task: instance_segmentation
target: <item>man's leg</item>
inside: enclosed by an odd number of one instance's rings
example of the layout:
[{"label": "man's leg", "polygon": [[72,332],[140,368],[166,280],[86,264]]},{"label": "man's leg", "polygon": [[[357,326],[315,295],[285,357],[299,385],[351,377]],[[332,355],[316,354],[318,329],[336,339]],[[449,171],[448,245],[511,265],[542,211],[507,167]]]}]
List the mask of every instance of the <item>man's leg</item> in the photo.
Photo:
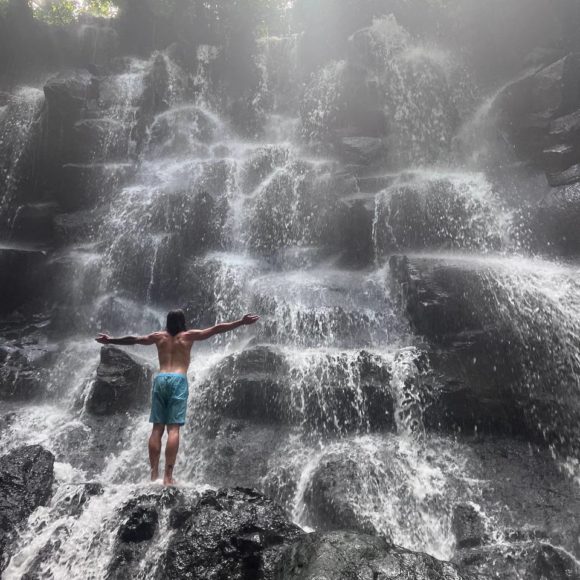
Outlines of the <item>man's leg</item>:
[{"label": "man's leg", "polygon": [[159,464],[162,442],[162,437],[165,429],[165,425],[158,423],[154,423],[152,431],[149,440],[149,457],[151,469],[151,481],[157,481],[159,473]]},{"label": "man's leg", "polygon": [[167,425],[167,430],[168,434],[165,452],[165,464],[164,485],[170,485],[174,484],[173,475],[173,471],[179,446],[180,430],[180,425]]}]

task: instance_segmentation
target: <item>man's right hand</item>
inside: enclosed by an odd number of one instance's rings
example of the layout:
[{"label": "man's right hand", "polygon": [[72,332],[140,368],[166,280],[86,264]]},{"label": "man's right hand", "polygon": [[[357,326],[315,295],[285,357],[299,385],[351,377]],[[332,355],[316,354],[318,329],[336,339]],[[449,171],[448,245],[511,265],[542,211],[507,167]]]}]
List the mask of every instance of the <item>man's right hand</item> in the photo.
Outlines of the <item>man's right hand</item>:
[{"label": "man's right hand", "polygon": [[242,324],[245,325],[250,325],[255,323],[261,318],[257,315],[246,314],[242,319]]},{"label": "man's right hand", "polygon": [[98,343],[103,344],[109,344],[111,337],[105,334],[99,334],[95,339]]}]

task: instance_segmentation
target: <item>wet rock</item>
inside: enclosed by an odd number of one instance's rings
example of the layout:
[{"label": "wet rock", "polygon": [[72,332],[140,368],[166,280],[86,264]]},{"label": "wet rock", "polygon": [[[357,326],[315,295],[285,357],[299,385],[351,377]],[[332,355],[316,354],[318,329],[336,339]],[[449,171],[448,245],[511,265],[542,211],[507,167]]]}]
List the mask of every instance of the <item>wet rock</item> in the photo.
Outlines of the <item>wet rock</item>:
[{"label": "wet rock", "polygon": [[473,505],[467,504],[456,505],[453,511],[452,522],[452,529],[456,539],[456,544],[458,548],[474,547],[483,543],[485,534],[485,526],[481,515]]},{"label": "wet rock", "polygon": [[55,360],[56,348],[43,342],[33,342],[29,344],[21,344],[9,342],[0,345],[0,400],[28,400],[42,394],[49,377],[48,366]]},{"label": "wet rock", "polygon": [[[201,440],[193,444],[203,452],[204,460],[204,480],[213,486],[220,487],[240,486],[261,488],[263,481],[268,475],[271,468],[271,463],[287,441],[290,430],[282,425],[257,424],[253,421],[242,419],[228,419],[222,416],[205,417],[202,433],[195,434]],[[199,429],[199,415],[192,420],[192,427]]]},{"label": "wet rock", "polygon": [[361,267],[369,264],[372,260],[374,256],[374,248],[372,235],[373,229],[373,213],[365,205],[363,201],[358,200],[351,204],[345,206],[341,213],[339,229],[339,243],[341,248],[343,248],[343,259],[346,265]]},{"label": "wet rock", "polygon": [[386,158],[386,145],[383,139],[372,137],[345,137],[338,143],[337,148],[340,158],[346,163],[362,166],[366,168],[378,164]]},{"label": "wet rock", "polygon": [[180,518],[173,518],[174,524],[179,526],[171,537],[166,553],[162,557],[156,578],[182,578],[186,579],[218,577],[233,579],[254,578],[277,579],[277,563],[290,544],[304,534],[299,527],[289,522],[283,509],[257,492],[248,489],[236,488],[204,493],[194,505],[190,516],[182,510]]},{"label": "wet rock", "polygon": [[203,388],[204,394],[204,408],[214,411],[218,410],[231,418],[248,418],[266,422],[277,422],[285,419],[288,407],[288,366],[282,354],[272,347],[260,346],[240,352],[229,357],[219,365]]},{"label": "wet rock", "polygon": [[580,184],[575,184],[562,187],[558,187],[549,192],[537,207],[531,220],[531,224],[538,246],[565,255],[580,255],[580,230],[578,226],[580,218]]},{"label": "wet rock", "polygon": [[534,161],[541,161],[542,151],[550,145],[550,127],[553,120],[573,112],[580,104],[578,95],[580,94],[580,54],[570,54],[556,62],[508,86],[498,98],[498,104],[502,126],[506,130],[520,157]]},{"label": "wet rock", "polygon": [[545,297],[542,291],[535,291],[533,278],[524,276],[531,287],[517,278],[510,277],[510,272],[500,264],[479,265],[460,260],[392,257],[390,263],[397,287],[404,290],[403,306],[415,330],[427,338],[433,347],[430,354],[433,367],[444,385],[431,410],[426,412],[426,422],[435,427],[452,427],[468,418],[473,428],[523,435],[534,440],[549,442],[563,448],[574,447],[576,427],[580,411],[575,399],[568,391],[569,380],[563,367],[557,361],[568,356],[568,349],[575,349],[574,344],[562,343],[551,317],[536,316],[529,318],[525,310],[520,309],[523,299],[514,299],[511,293],[519,288],[529,300],[544,304]]},{"label": "wet rock", "polygon": [[549,147],[543,151],[543,165],[548,173],[548,179],[550,184],[553,184],[549,176],[555,172],[563,172],[575,164],[580,157],[579,151],[574,146],[565,144],[559,144]]},{"label": "wet rock", "polygon": [[[92,497],[98,496],[104,494],[104,488],[102,484],[98,482],[89,482],[82,484],[71,484],[63,486],[64,490],[61,498],[58,502],[58,506],[63,514],[74,516],[79,516]],[[62,493],[62,487],[58,490]]]},{"label": "wet rock", "polygon": [[558,548],[548,544],[541,544],[537,552],[536,560],[529,576],[531,580],[541,580],[545,579],[556,580],[566,580],[572,578],[576,579],[580,578],[580,566],[579,562],[564,550]]},{"label": "wet rock", "polygon": [[577,150],[580,145],[580,109],[571,113],[557,118],[552,121],[550,125],[550,138],[559,143],[572,146]]},{"label": "wet rock", "polygon": [[108,564],[107,577],[113,579],[120,579],[134,576],[139,568],[148,577],[153,577],[152,570],[156,563],[147,558],[147,554],[151,547],[151,541],[156,536],[158,528],[160,511],[182,505],[185,499],[178,490],[174,489],[160,492],[149,492],[130,499],[121,509],[119,513],[120,524],[117,530],[112,560]]},{"label": "wet rock", "polygon": [[7,314],[33,300],[40,301],[45,297],[45,291],[46,287],[44,275],[47,261],[47,252],[26,247],[8,246],[0,247],[0,269],[2,273],[2,279],[0,283],[0,314]]},{"label": "wet rock", "polygon": [[551,186],[554,187],[569,185],[580,181],[580,163],[572,166],[565,170],[558,173],[548,173],[548,181]]},{"label": "wet rock", "polygon": [[101,348],[101,361],[97,369],[97,376],[86,400],[86,410],[95,415],[107,415],[117,413],[123,413],[144,407],[148,403],[150,396],[152,372],[148,366],[122,350],[114,347],[107,346]]},{"label": "wet rock", "polygon": [[39,445],[18,448],[4,456],[0,457],[0,572],[4,569],[10,556],[9,547],[15,536],[17,526],[31,514],[38,506],[46,504],[52,495],[52,486],[54,478],[53,466],[55,457]]},{"label": "wet rock", "polygon": [[129,147],[129,127],[116,119],[103,118],[99,119],[83,119],[74,125],[72,136],[74,151],[74,160],[78,163],[87,163],[111,161],[121,161],[127,158]]},{"label": "wet rock", "polygon": [[374,529],[359,518],[357,511],[350,498],[352,490],[357,487],[358,475],[358,465],[354,460],[331,456],[325,459],[321,460],[308,485],[305,495],[305,500],[308,506],[309,514],[318,529],[323,530],[339,530],[344,529],[355,530],[365,533],[374,533]]},{"label": "wet rock", "polygon": [[192,151],[202,155],[204,149],[203,146],[211,141],[217,129],[215,123],[206,113],[195,107],[185,107],[169,110],[158,115],[151,126],[149,141],[147,145],[148,152],[155,155],[170,154],[181,154]]},{"label": "wet rock", "polygon": [[302,580],[330,579],[335,580],[350,580],[354,578],[365,578],[380,580],[395,580],[401,578],[412,580],[460,580],[464,578],[453,565],[438,560],[425,554],[412,552],[389,544],[381,538],[349,532],[337,532],[321,534],[317,533],[306,535],[287,552],[279,566],[279,578]]},{"label": "wet rock", "polygon": [[79,72],[77,73],[61,74],[51,78],[47,81],[44,87],[45,98],[49,108],[49,114],[53,115],[57,115],[63,118],[69,117],[73,119],[79,116],[86,103],[86,97],[89,84],[89,76],[88,72],[84,73]]},{"label": "wet rock", "polygon": [[53,240],[53,219],[57,207],[55,203],[36,203],[22,206],[18,209],[13,221],[12,230],[13,239],[34,244],[50,245]]},{"label": "wet rock", "polygon": [[529,580],[555,580],[576,579],[580,578],[580,567],[575,559],[566,551],[552,545],[533,542],[509,542],[502,545],[495,545],[461,551],[455,556],[454,561],[460,570],[467,575],[473,574],[477,578],[500,578],[508,580],[522,578]]},{"label": "wet rock", "polygon": [[68,163],[63,165],[60,171],[60,183],[55,196],[63,211],[73,211],[94,207],[100,201],[107,200],[111,193],[122,186],[134,173],[134,166],[129,163]]},{"label": "wet rock", "polygon": [[66,525],[60,525],[53,531],[45,545],[40,548],[33,558],[21,580],[39,580],[44,575],[43,566],[46,562],[49,562],[53,554],[60,549],[61,545],[68,538],[70,531]]},{"label": "wet rock", "polygon": [[123,542],[141,542],[151,540],[153,537],[157,528],[158,520],[158,514],[156,510],[153,506],[143,506],[139,505],[132,509],[127,515],[127,519],[119,529],[118,534],[119,539]]},{"label": "wet rock", "polygon": [[385,361],[363,350],[355,358],[340,353],[316,360],[303,369],[290,369],[283,355],[272,347],[258,346],[229,357],[218,366],[204,387],[203,407],[206,412],[219,412],[230,418],[249,419],[262,423],[281,422],[287,425],[298,425],[308,433],[364,432],[371,430],[390,430],[393,425],[393,398],[389,387],[390,371]]},{"label": "wet rock", "polygon": [[57,240],[63,244],[69,244],[89,240],[97,230],[98,226],[105,214],[105,211],[97,209],[98,210],[82,210],[74,212],[61,214],[54,217],[54,227]]},{"label": "wet rock", "polygon": [[244,162],[241,172],[241,183],[242,191],[247,194],[250,193],[272,173],[276,168],[285,165],[289,157],[289,152],[286,147],[278,146],[266,146],[255,149],[251,152],[248,160]]},{"label": "wet rock", "polygon": [[388,254],[400,249],[451,248],[482,249],[500,249],[501,245],[500,233],[496,228],[494,208],[484,201],[475,199],[463,190],[470,184],[458,185],[449,179],[421,180],[414,180],[411,173],[408,183],[393,187],[377,198],[374,220],[376,251],[382,254]]}]

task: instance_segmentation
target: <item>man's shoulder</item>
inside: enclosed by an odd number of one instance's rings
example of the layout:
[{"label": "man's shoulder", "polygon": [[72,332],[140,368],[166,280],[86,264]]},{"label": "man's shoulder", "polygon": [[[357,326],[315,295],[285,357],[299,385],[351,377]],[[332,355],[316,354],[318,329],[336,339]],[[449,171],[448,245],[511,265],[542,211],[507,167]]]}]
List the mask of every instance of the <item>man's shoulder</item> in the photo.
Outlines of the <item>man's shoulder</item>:
[{"label": "man's shoulder", "polygon": [[160,340],[166,338],[168,335],[169,334],[165,331],[157,331],[150,334],[150,335],[155,341]]}]

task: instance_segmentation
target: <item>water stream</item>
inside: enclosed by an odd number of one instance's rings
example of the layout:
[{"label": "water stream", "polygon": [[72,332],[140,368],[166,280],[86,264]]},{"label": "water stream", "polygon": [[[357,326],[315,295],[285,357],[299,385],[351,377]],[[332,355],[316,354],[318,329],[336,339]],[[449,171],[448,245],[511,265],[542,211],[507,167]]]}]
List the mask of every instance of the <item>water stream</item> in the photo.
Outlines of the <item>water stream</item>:
[{"label": "water stream", "polygon": [[[386,536],[399,545],[449,560],[456,550],[451,525],[454,504],[471,502],[492,520],[503,508],[482,500],[487,484],[476,466],[483,465],[468,441],[427,433],[423,421],[426,366],[422,341],[414,335],[391,293],[387,255],[404,250],[438,249],[418,257],[483,271],[497,300],[498,314],[522,335],[532,327],[554,358],[550,368],[569,373],[558,397],[578,397],[580,367],[578,266],[514,255],[511,216],[482,170],[452,163],[453,138],[461,128],[450,111],[451,105],[474,95],[449,89],[460,70],[448,53],[416,44],[394,20],[376,21],[372,31],[376,53],[388,63],[391,88],[387,96],[398,152],[388,183],[377,192],[353,191],[337,195],[342,163],[314,145],[337,109],[347,62],[334,62],[319,72],[304,99],[317,105],[301,118],[291,91],[298,74],[293,37],[262,40],[259,66],[263,76],[258,106],[267,119],[263,135],[255,141],[241,138],[213,102],[208,70],[219,53],[214,47],[199,47],[195,97],[186,89],[185,74],[167,53],[160,56],[170,72],[167,109],[153,117],[141,146],[135,140],[139,98],[159,54],[146,61],[127,58],[124,69],[104,82],[102,98],[106,103],[97,124],[106,137],[93,164],[129,163],[135,175],[124,185],[96,200],[103,216],[86,241],[63,246],[51,260],[67,265],[60,286],[79,316],[79,335],[60,341],[42,400],[5,406],[14,415],[0,437],[0,453],[24,444],[40,443],[57,455],[55,494],[49,505],[33,513],[4,575],[7,580],[18,579],[42,556],[41,570],[47,577],[64,580],[82,568],[91,579],[105,577],[120,508],[128,499],[159,486],[147,482],[147,425],[144,413],[115,418],[109,427],[92,419],[83,406],[98,364],[99,350],[91,338],[93,332],[142,333],[162,328],[165,311],[178,302],[201,324],[234,318],[252,310],[263,316],[259,325],[195,348],[190,372],[191,396],[177,474],[181,486],[192,491],[231,483],[231,472],[276,497],[304,529],[316,529],[326,478],[333,474],[343,481],[338,498],[354,527]],[[284,420],[274,426],[267,416],[218,414],[207,408],[208,386],[224,410],[235,397],[236,381],[220,392],[215,374],[245,348],[250,351],[260,345],[281,359],[278,384]],[[40,90],[21,88],[0,112],[0,168],[6,185],[0,198],[0,211],[11,206],[12,187],[43,101]],[[342,205],[361,198],[371,209],[373,254],[370,264],[354,271],[346,266],[332,246]],[[87,481],[103,484],[104,493],[83,499],[87,507],[75,511]],[[141,564],[141,578],[151,577],[155,551]],[[128,350],[155,365],[154,352],[136,348]],[[579,475],[573,457],[565,464],[574,477]],[[486,114],[479,109],[470,123],[475,127]],[[82,458],[79,444],[100,458]],[[473,150],[470,164],[475,164],[480,152]],[[160,521],[161,539],[169,523]]]}]

